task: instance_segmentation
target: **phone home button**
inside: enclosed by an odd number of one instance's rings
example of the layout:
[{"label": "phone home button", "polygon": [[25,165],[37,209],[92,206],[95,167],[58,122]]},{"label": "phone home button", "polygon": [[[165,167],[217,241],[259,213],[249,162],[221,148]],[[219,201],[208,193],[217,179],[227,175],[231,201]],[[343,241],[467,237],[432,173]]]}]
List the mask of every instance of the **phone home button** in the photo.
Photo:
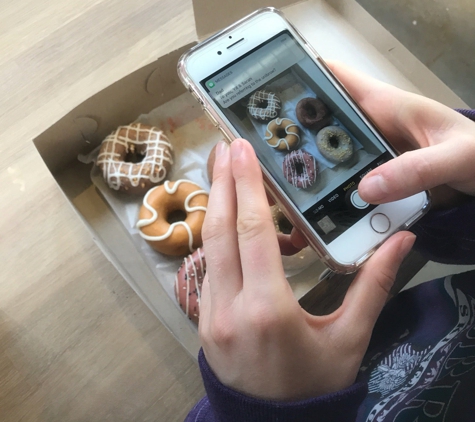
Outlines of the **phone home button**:
[{"label": "phone home button", "polygon": [[377,213],[372,216],[370,220],[370,224],[373,230],[378,233],[382,234],[387,232],[389,229],[391,225],[389,218],[384,214],[382,213]]}]

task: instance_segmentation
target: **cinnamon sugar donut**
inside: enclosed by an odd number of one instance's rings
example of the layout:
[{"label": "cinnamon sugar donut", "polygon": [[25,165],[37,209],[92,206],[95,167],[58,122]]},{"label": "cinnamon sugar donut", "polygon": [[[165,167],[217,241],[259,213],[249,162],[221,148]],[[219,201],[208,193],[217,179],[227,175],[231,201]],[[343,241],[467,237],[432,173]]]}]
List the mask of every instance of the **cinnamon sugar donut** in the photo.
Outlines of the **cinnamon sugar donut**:
[{"label": "cinnamon sugar donut", "polygon": [[281,101],[275,93],[263,91],[257,91],[253,93],[249,100],[247,108],[250,114],[254,119],[265,122],[275,118],[279,116],[281,108]]},{"label": "cinnamon sugar donut", "polygon": [[298,121],[305,127],[317,131],[321,130],[323,127],[328,126],[332,123],[332,117],[326,105],[318,98],[305,98],[299,101],[296,107],[296,116]]},{"label": "cinnamon sugar donut", "polygon": [[323,156],[334,163],[342,163],[349,160],[352,156],[354,151],[353,142],[348,134],[342,129],[336,126],[329,126],[317,132],[316,143],[318,149]]},{"label": "cinnamon sugar donut", "polygon": [[107,137],[102,143],[97,159],[96,164],[102,171],[103,176],[110,188],[132,194],[143,194],[149,189],[164,180],[173,163],[172,154],[172,146],[167,138],[160,129],[139,123],[134,123],[127,126],[121,126]]},{"label": "cinnamon sugar donut", "polygon": [[174,182],[166,181],[163,185],[153,188],[145,195],[139,215],[139,220],[136,225],[141,236],[156,250],[164,254],[177,256],[191,253],[198,247],[202,245],[201,231],[208,203],[208,193],[203,190],[196,183],[186,180],[179,180]]},{"label": "cinnamon sugar donut", "polygon": [[268,123],[264,138],[269,146],[279,151],[291,151],[298,147],[300,140],[300,131],[297,125],[291,120],[287,118],[277,118]]},{"label": "cinnamon sugar donut", "polygon": [[284,176],[289,183],[296,187],[305,189],[312,186],[315,182],[319,170],[315,158],[308,153],[302,150],[296,150],[286,155],[283,162],[283,170]]},{"label": "cinnamon sugar donut", "polygon": [[177,273],[175,279],[175,294],[179,305],[182,310],[190,320],[197,324],[199,323],[200,309],[201,290],[206,270],[206,261],[203,248],[198,248],[196,251],[184,258],[184,260]]}]

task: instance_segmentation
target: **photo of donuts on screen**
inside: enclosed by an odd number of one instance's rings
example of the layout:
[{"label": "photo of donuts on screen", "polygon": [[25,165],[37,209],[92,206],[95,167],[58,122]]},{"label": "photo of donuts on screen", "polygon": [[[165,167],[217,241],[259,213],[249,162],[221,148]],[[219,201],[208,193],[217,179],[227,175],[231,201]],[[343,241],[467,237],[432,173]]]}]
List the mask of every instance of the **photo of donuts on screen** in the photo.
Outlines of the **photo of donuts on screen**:
[{"label": "photo of donuts on screen", "polygon": [[233,124],[252,144],[260,160],[271,173],[302,212],[304,212],[373,161],[386,150],[376,140],[372,141],[365,131],[366,127],[362,121],[359,126],[355,118],[360,119],[356,114],[350,119],[299,67],[295,66],[261,87],[227,109],[227,116]]},{"label": "photo of donuts on screen", "polygon": [[218,106],[242,137],[250,141],[258,157],[303,214],[323,199],[360,173],[386,152],[385,148],[320,69],[288,35],[284,34],[240,61],[203,82]]}]

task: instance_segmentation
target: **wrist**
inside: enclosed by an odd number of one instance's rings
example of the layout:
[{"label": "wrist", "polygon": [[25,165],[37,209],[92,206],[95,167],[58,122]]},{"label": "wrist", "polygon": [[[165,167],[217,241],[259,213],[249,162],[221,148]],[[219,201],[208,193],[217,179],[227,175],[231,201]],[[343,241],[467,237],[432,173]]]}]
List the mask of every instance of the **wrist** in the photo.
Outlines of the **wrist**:
[{"label": "wrist", "polygon": [[317,414],[319,422],[334,421],[345,422],[354,421],[359,407],[367,393],[367,385],[363,383],[357,383],[343,390],[321,396],[299,401],[278,401],[258,399],[236,391],[222,384],[215,375],[209,366],[202,350],[199,352],[199,363],[210,407],[209,411],[216,415],[216,420],[225,420],[229,422],[247,422],[251,420],[255,422],[267,422],[278,420],[306,422],[314,421]]}]

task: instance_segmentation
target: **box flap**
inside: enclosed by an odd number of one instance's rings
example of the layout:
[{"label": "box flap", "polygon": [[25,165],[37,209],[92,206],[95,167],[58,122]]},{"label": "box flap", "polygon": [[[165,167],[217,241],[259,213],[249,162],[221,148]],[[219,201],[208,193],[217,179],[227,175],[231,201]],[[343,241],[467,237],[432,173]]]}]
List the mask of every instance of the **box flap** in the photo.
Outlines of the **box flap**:
[{"label": "box flap", "polygon": [[176,68],[179,57],[194,45],[189,44],[168,54],[118,81],[85,101],[39,136],[33,142],[49,169],[53,174],[69,165],[72,161],[76,161],[79,154],[86,154],[96,147],[107,135],[120,125],[127,124],[133,121],[142,113],[146,113],[162,104],[183,93],[185,89],[176,76]]},{"label": "box flap", "polygon": [[260,8],[272,6],[272,7],[281,8],[303,0],[242,0],[230,2],[214,0],[193,0],[193,4],[197,34],[199,39],[203,39],[212,34],[226,27],[245,16]]}]

